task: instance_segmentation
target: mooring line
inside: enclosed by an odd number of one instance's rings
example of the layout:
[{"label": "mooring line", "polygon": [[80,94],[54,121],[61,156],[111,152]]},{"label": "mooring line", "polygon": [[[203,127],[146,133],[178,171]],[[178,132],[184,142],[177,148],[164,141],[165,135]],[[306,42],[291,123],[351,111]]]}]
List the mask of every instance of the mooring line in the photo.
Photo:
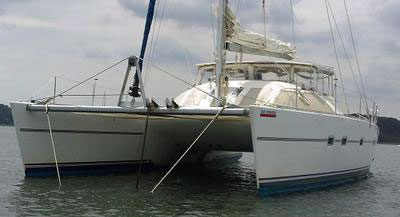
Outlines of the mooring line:
[{"label": "mooring line", "polygon": [[56,166],[57,175],[58,177],[59,185],[61,188],[61,181],[59,169],[56,153],[54,141],[53,137],[51,124],[48,112],[49,111],[48,108],[48,104],[46,104],[46,109],[45,114],[46,112],[47,119],[49,130],[52,146],[53,154]]},{"label": "mooring line", "polygon": [[181,156],[170,169],[155,186],[151,191],[153,194],[156,189],[164,180],[171,172],[183,158],[194,145],[200,138],[205,132],[215,121],[226,107],[224,105],[213,118],[202,131],[192,143]]},{"label": "mooring line", "polygon": [[149,119],[150,113],[150,109],[151,108],[147,107],[147,112],[145,126],[143,138],[141,154],[140,163],[139,165],[137,178],[136,185],[136,189],[138,192],[139,188],[139,183],[141,175],[143,162],[144,156],[145,147],[146,143],[147,133]]}]

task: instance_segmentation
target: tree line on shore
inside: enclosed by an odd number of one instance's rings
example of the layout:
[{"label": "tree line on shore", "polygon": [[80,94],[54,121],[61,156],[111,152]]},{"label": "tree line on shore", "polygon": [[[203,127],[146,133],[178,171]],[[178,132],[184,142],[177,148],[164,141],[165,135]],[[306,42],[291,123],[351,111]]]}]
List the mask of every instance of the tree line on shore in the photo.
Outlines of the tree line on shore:
[{"label": "tree line on shore", "polygon": [[9,106],[2,104],[0,104],[0,125],[12,126],[14,124],[13,119],[11,112],[11,110]]}]

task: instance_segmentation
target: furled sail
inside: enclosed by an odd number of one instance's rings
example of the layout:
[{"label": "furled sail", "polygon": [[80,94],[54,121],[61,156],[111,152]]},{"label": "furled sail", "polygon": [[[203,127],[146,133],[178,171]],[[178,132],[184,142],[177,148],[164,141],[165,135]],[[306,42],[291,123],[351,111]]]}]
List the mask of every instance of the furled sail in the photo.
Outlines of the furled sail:
[{"label": "furled sail", "polygon": [[282,41],[265,36],[242,28],[239,23],[234,14],[228,6],[227,8],[225,18],[225,30],[227,45],[227,49],[234,52],[239,52],[251,54],[255,55],[270,56],[281,58],[289,60],[293,59],[295,54],[295,50],[290,47],[290,43],[286,43]]}]

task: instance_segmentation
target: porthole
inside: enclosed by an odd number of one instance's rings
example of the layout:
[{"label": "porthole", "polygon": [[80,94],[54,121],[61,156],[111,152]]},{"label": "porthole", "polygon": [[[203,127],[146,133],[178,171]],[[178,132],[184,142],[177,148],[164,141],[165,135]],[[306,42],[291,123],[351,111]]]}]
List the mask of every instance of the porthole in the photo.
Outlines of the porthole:
[{"label": "porthole", "polygon": [[341,144],[343,146],[345,146],[347,143],[347,136],[343,136],[345,137],[342,137]]},{"label": "porthole", "polygon": [[333,146],[334,144],[334,139],[335,141],[334,136],[329,136],[328,138],[327,145],[329,146]]}]

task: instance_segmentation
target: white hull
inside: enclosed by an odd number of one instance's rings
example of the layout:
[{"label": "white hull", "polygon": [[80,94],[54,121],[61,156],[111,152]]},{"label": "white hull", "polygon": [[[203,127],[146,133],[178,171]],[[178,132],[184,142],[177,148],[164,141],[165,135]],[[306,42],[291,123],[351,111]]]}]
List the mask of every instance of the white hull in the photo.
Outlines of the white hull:
[{"label": "white hull", "polygon": [[[291,188],[300,188],[304,185],[335,181],[339,178],[349,178],[355,176],[364,175],[368,172],[373,159],[374,150],[378,135],[378,127],[368,121],[341,116],[307,112],[251,106],[250,110],[253,146],[254,146],[257,185],[259,189],[264,189],[263,193],[272,193],[286,191]],[[334,138],[333,145],[328,145],[328,137]],[[342,137],[348,138],[346,144],[342,145]],[[360,144],[362,138],[362,146]]]},{"label": "white hull", "polygon": [[[343,116],[254,106],[250,106],[250,117],[246,112],[227,109],[217,121],[202,137],[188,156],[186,163],[207,159],[206,154],[213,150],[254,152],[258,189],[267,189],[268,193],[280,192],[282,185],[285,190],[294,185],[312,183],[316,181],[327,181],[327,178],[366,175],[373,160],[374,145],[378,135],[378,127],[367,121]],[[58,160],[61,170],[67,172],[70,167],[101,165],[130,165],[139,163],[146,115],[134,108],[128,110],[116,107],[107,108],[49,105],[49,112]],[[196,115],[192,110],[190,114],[177,114],[185,109],[173,110],[151,114],[144,157],[146,163],[158,166],[171,164],[177,159],[215,114],[202,114],[198,108]],[[54,160],[44,105],[29,105],[25,103],[11,103],[20,150],[27,175],[29,170],[50,168],[54,169]],[[329,136],[335,136],[335,143],[331,146],[327,145]],[[340,145],[343,136],[347,136],[347,145]],[[276,117],[262,116],[266,111]],[[363,137],[363,145],[359,144]]]},{"label": "white hull", "polygon": [[[140,163],[146,114],[134,114],[126,112],[115,112],[116,107],[106,108],[101,108],[102,112],[93,110],[83,111],[84,107],[58,106],[49,106],[49,113],[58,161],[61,169],[65,167],[126,165],[127,166]],[[214,115],[193,115],[189,117],[181,115],[172,116],[150,115],[143,162],[156,166],[163,166],[173,163],[185,150]],[[28,103],[11,103],[12,110],[15,121],[15,126],[22,158],[27,173],[32,168],[55,168],[55,163],[51,143],[48,123],[44,110],[46,106],[38,106],[40,111],[27,110]],[[201,138],[196,146],[184,161],[190,163],[200,161],[212,150],[246,150],[246,147],[250,148],[250,131],[247,118],[225,116]],[[238,136],[222,137],[218,135],[234,132]],[[242,138],[240,132],[247,131],[248,138]],[[237,141],[243,143],[237,146]],[[235,143],[236,147],[228,145]]]}]

